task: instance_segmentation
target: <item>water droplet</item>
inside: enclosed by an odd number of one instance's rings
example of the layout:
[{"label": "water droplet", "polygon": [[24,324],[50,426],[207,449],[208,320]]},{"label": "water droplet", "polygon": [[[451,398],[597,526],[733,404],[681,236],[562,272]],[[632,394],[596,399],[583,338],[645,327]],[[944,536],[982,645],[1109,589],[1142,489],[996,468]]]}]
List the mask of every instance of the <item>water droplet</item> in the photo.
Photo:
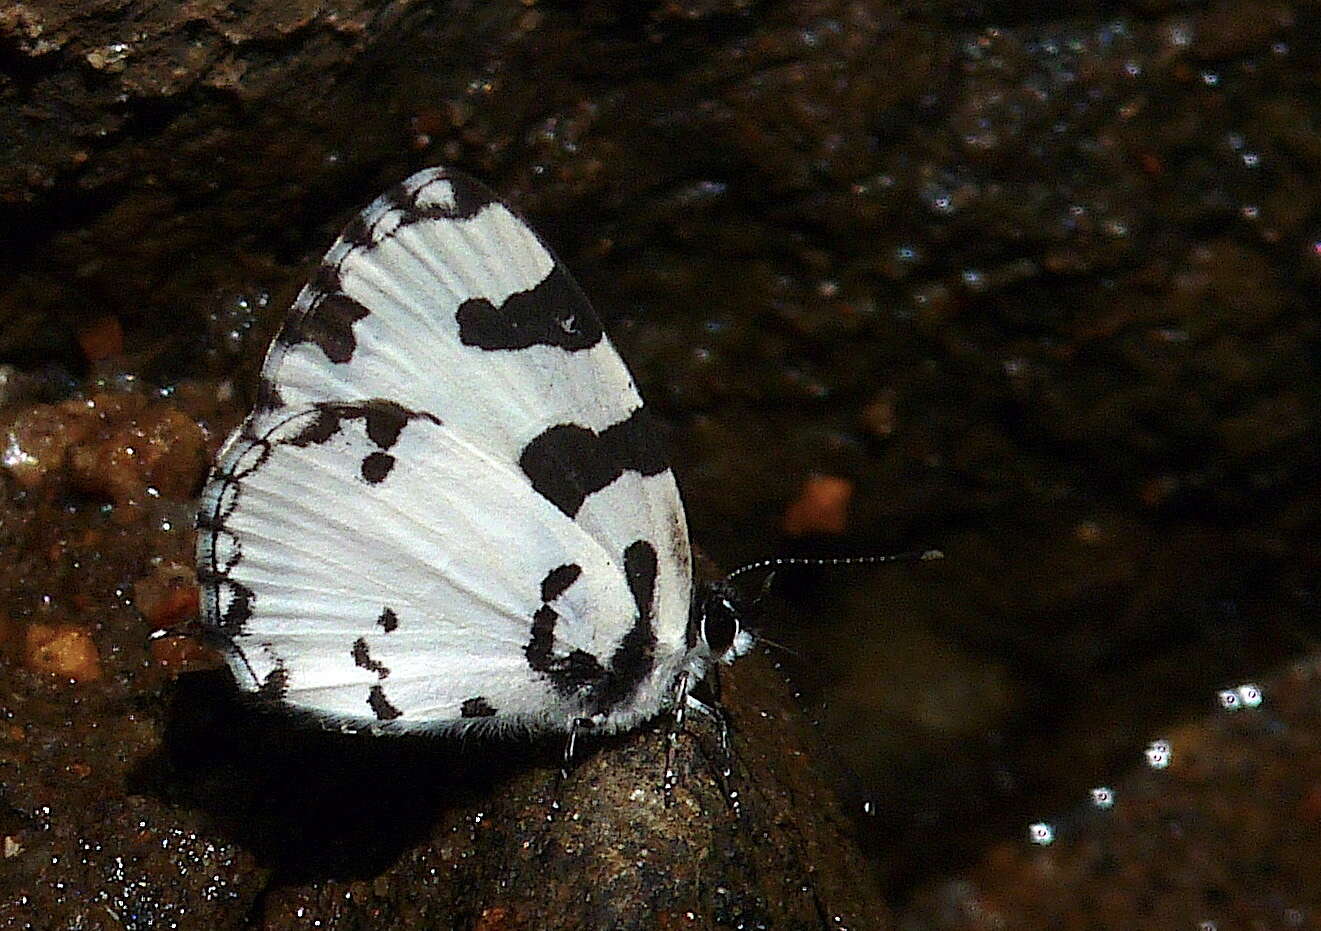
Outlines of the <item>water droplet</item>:
[{"label": "water droplet", "polygon": [[1172,750],[1168,741],[1158,740],[1150,743],[1144,752],[1148,765],[1153,769],[1161,770],[1169,766],[1172,756]]},{"label": "water droplet", "polygon": [[1237,694],[1245,708],[1257,708],[1262,704],[1263,696],[1260,687],[1255,684],[1247,683],[1238,687]]}]

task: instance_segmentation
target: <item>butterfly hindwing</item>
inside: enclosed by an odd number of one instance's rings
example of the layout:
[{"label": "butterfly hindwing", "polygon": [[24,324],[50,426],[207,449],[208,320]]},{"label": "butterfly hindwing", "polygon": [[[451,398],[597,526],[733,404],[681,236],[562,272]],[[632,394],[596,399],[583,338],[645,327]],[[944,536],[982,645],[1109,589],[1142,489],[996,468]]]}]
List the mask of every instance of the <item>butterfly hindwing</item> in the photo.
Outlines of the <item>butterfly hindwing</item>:
[{"label": "butterfly hindwing", "polygon": [[230,638],[239,685],[332,719],[421,727],[502,725],[566,727],[577,716],[593,717],[608,728],[624,727],[661,709],[685,660],[691,573],[686,524],[675,484],[630,377],[581,292],[533,232],[485,189],[464,177],[434,169],[417,174],[374,202],[340,237],[296,302],[263,367],[259,407],[223,449],[199,516],[199,559],[208,622]]}]

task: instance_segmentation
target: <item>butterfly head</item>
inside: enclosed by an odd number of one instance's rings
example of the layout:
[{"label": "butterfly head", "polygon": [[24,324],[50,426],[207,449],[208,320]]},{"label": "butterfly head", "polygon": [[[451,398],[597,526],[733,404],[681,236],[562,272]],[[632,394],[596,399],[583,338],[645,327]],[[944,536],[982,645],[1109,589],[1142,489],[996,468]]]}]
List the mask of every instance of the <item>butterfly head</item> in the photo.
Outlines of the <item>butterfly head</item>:
[{"label": "butterfly head", "polygon": [[700,650],[712,660],[727,665],[751,650],[756,638],[743,627],[743,620],[748,614],[747,600],[731,583],[723,581],[704,584],[698,588],[691,615],[689,636],[690,648]]},{"label": "butterfly head", "polygon": [[[735,570],[720,581],[699,584],[694,595],[687,636],[689,656],[696,660],[697,669],[705,669],[710,661],[728,665],[760,643],[792,653],[788,648],[746,630],[742,621],[756,612],[758,606],[769,593],[775,577],[775,570],[786,566],[855,566],[901,561],[925,561],[943,559],[943,553],[938,550],[914,551],[892,555],[824,558],[779,557],[750,563]],[[740,577],[758,570],[769,570],[758,594],[753,597],[746,596],[734,582]]]}]

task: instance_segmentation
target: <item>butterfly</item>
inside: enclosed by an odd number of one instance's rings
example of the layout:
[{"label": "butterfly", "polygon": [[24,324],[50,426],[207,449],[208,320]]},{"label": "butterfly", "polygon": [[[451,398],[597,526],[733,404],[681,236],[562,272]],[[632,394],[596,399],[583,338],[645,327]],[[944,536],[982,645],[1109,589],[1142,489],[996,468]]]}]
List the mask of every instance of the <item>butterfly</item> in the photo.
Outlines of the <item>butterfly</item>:
[{"label": "butterfly", "polygon": [[752,647],[729,584],[694,585],[687,521],[673,473],[631,376],[577,284],[536,234],[485,187],[459,172],[436,167],[418,172],[377,199],[344,229],[293,304],[261,367],[255,408],[221,447],[196,519],[204,626],[222,637],[239,688],[347,730],[460,732],[477,728],[502,732],[624,730],[689,701],[689,687]]}]

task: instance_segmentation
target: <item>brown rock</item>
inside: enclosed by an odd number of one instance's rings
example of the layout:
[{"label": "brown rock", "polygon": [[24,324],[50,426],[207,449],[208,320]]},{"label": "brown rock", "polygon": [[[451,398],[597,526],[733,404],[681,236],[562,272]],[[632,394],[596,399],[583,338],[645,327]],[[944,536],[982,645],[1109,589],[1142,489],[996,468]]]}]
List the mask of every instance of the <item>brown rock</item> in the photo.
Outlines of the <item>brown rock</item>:
[{"label": "brown rock", "polygon": [[782,524],[785,533],[791,536],[799,536],[816,533],[841,535],[847,528],[849,503],[853,495],[854,485],[850,480],[826,475],[812,475],[804,483],[797,497],[786,510]]},{"label": "brown rock", "polygon": [[99,651],[89,632],[76,626],[64,624],[31,624],[26,628],[25,662],[33,670],[81,682],[92,682],[100,678],[102,673]]},{"label": "brown rock", "polygon": [[69,406],[42,404],[20,411],[5,425],[3,441],[5,450],[2,464],[21,487],[30,491],[40,486],[48,475],[62,468],[68,448],[90,432],[94,425],[86,418],[71,417]]},{"label": "brown rock", "polygon": [[138,609],[154,628],[169,627],[197,615],[199,607],[199,592],[193,568],[171,562],[158,566],[148,575],[138,580],[134,585],[134,600]]},{"label": "brown rock", "polygon": [[213,649],[193,637],[185,636],[165,636],[151,641],[149,650],[152,661],[168,673],[177,674],[219,668],[223,663],[223,658]]},{"label": "brown rock", "polygon": [[94,362],[120,355],[124,350],[124,335],[118,317],[107,315],[93,319],[79,329],[77,336],[80,347],[88,361]]},{"label": "brown rock", "polygon": [[197,422],[169,405],[153,405],[124,422],[106,424],[109,428],[94,441],[81,443],[70,450],[69,461],[71,476],[75,484],[84,491],[109,498],[118,505],[134,505],[155,492],[166,498],[183,499],[193,494],[206,471],[205,438]]}]

